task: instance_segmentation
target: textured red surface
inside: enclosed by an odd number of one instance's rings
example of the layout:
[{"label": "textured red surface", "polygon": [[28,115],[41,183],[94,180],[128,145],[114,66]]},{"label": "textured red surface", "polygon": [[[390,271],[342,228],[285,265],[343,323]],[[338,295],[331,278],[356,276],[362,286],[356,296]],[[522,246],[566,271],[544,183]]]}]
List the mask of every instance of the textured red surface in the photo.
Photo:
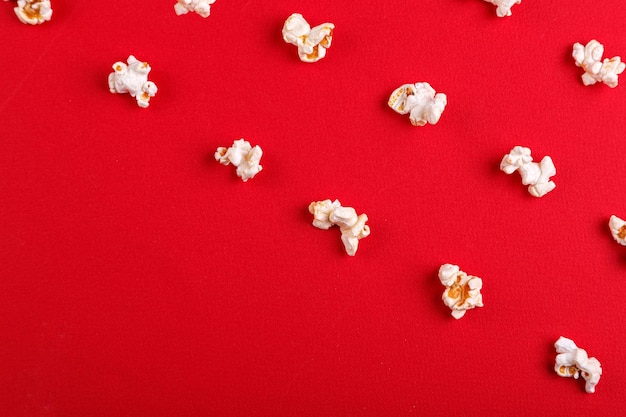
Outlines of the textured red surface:
[{"label": "textured red surface", "polygon": [[[596,38],[606,46],[606,56],[626,55],[626,9],[619,1],[523,1],[509,18],[497,18],[494,5],[478,0],[366,1],[216,1],[209,18],[174,15],[173,1],[53,2],[53,20],[35,28],[21,24],[12,13],[13,2],[0,2],[2,74],[0,78],[0,415],[10,417],[67,416],[318,416],[481,415],[531,416],[624,415],[626,324],[623,317],[626,249],[612,241],[607,225],[610,214],[626,217],[626,78],[615,90],[603,85],[585,87],[570,56],[572,44]],[[368,214],[372,232],[353,259],[344,253],[338,230],[321,231],[310,224],[309,201],[333,198]],[[387,107],[387,97],[399,84],[426,81],[449,98],[439,124],[417,128]],[[530,197],[517,174],[508,176],[498,170],[500,159],[516,144],[530,147],[536,160],[550,154],[557,168],[555,191],[540,199]],[[295,48],[281,41],[281,25],[292,12],[300,12],[314,25],[330,20],[337,26],[327,58],[313,65],[299,62]],[[484,306],[455,321],[441,301],[437,268],[447,261],[484,280]],[[106,81],[112,64],[132,54],[149,62],[159,91],[148,109],[139,109],[130,96],[109,94]],[[594,395],[584,393],[584,382],[560,378],[552,371],[555,340],[563,334],[600,360],[605,371]],[[245,184],[212,157],[214,150],[242,137],[264,148],[263,171]]]}]

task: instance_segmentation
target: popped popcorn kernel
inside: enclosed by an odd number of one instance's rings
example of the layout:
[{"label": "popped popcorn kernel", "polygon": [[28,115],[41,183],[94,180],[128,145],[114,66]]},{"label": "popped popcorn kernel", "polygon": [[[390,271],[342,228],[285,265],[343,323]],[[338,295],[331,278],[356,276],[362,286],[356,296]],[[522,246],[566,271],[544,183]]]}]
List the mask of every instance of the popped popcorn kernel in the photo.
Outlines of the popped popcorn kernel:
[{"label": "popped popcorn kernel", "polygon": [[409,113],[409,118],[413,126],[422,126],[428,123],[432,124],[436,124],[439,120],[447,104],[447,96],[442,93],[438,93],[426,82],[419,82],[414,84],[405,84],[393,91],[388,101],[388,105],[396,112],[403,115]]},{"label": "popped popcorn kernel", "polygon": [[300,13],[293,13],[285,22],[282,31],[283,38],[285,42],[295,45],[298,49],[298,54],[301,61],[309,63],[315,62],[325,57],[327,49],[331,47],[334,24],[330,23],[324,23],[312,28]]},{"label": "popped popcorn kernel", "polygon": [[602,374],[602,370],[600,362],[594,357],[590,358],[585,350],[578,348],[572,340],[561,336],[555,344],[555,348],[558,355],[556,356],[554,369],[557,374],[562,377],[572,377],[577,380],[581,375],[585,381],[585,391],[593,394]]},{"label": "popped popcorn kernel", "polygon": [[365,224],[368,219],[366,214],[357,215],[356,210],[351,207],[343,207],[338,200],[332,201],[329,199],[323,201],[311,202],[308,208],[310,213],[314,215],[313,225],[318,228],[326,230],[334,225],[339,226],[341,233],[341,239],[348,255],[353,256],[356,254],[360,240],[370,235],[370,227]]},{"label": "popped popcorn kernel", "polygon": [[250,143],[242,138],[234,141],[232,146],[228,148],[222,147],[218,147],[214,155],[215,159],[223,165],[233,164],[237,168],[236,173],[244,182],[253,177],[263,169],[260,164],[260,160],[263,154],[262,149],[257,145],[252,147]]}]

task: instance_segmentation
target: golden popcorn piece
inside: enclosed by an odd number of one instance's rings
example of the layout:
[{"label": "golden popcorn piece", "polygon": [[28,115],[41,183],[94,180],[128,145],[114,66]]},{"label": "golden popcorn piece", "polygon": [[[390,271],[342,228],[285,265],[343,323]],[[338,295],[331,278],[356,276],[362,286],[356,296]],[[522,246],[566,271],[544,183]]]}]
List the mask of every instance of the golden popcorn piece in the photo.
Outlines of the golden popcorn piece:
[{"label": "golden popcorn piece", "polygon": [[587,86],[602,82],[611,88],[615,88],[618,84],[618,77],[626,68],[626,63],[622,62],[620,57],[616,56],[610,59],[606,58],[602,60],[604,52],[604,45],[594,39],[583,46],[580,42],[573,45],[572,57],[574,58],[576,66],[581,67],[585,72],[581,77],[584,85]]},{"label": "golden popcorn piece", "polygon": [[466,311],[474,308],[483,306],[481,290],[482,288],[482,279],[474,276],[468,275],[464,272],[456,265],[448,264],[444,264],[439,269],[438,276],[441,282],[446,288],[442,295],[442,299],[445,305],[452,309],[451,314],[455,319],[459,319],[465,315]]},{"label": "golden popcorn piece", "polygon": [[158,89],[155,83],[148,80],[148,75],[151,70],[150,66],[147,62],[137,60],[133,55],[129,55],[126,63],[119,61],[112,65],[113,72],[109,74],[108,81],[109,89],[111,93],[127,93],[136,99],[138,106],[144,108],[148,108],[150,99],[157,94]]},{"label": "golden popcorn piece", "polygon": [[357,215],[355,209],[351,207],[343,207],[339,201],[327,199],[322,201],[313,202],[309,204],[309,212],[314,215],[313,225],[318,228],[326,230],[334,225],[339,226],[341,233],[341,239],[347,254],[353,256],[356,254],[360,240],[370,235],[370,227],[365,223],[369,220],[366,214]]},{"label": "golden popcorn piece", "polygon": [[325,57],[327,49],[331,47],[334,24],[330,23],[324,23],[312,28],[300,13],[293,13],[285,22],[282,31],[283,38],[285,42],[295,45],[298,49],[298,54],[301,61],[310,63],[315,62]]},{"label": "golden popcorn piece", "polygon": [[439,120],[447,104],[447,96],[442,93],[438,93],[426,82],[419,82],[414,84],[404,84],[393,91],[388,101],[388,106],[398,113],[403,115],[409,113],[409,117],[412,125],[417,126],[423,126],[428,123],[431,124],[436,124]]},{"label": "golden popcorn piece", "polygon": [[594,357],[590,358],[585,350],[577,347],[573,340],[561,336],[554,345],[557,353],[555,361],[555,372],[562,377],[571,377],[577,380],[581,375],[586,382],[584,390],[588,393],[595,393],[595,387],[598,383],[602,374],[602,370],[600,362]]},{"label": "golden popcorn piece", "polygon": [[232,164],[237,168],[236,173],[244,182],[253,177],[263,169],[260,164],[260,160],[263,154],[262,149],[257,145],[252,147],[250,143],[242,138],[234,141],[232,146],[228,148],[224,147],[218,147],[214,155],[214,159],[224,165]]},{"label": "golden popcorn piece", "polygon": [[18,0],[17,5],[14,9],[15,12],[20,21],[26,24],[36,25],[50,20],[52,15],[51,1],[47,0]]}]

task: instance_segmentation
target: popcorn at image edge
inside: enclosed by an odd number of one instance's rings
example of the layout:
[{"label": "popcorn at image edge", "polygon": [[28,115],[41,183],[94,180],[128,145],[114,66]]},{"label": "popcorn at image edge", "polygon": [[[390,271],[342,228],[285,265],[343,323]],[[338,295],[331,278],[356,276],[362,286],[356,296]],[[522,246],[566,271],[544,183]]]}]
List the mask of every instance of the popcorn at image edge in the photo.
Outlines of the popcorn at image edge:
[{"label": "popcorn at image edge", "polygon": [[577,347],[573,340],[561,336],[554,345],[557,353],[554,369],[557,374],[562,377],[571,377],[577,380],[581,374],[585,382],[585,392],[594,394],[596,385],[598,384],[602,374],[601,363],[594,357],[589,357],[585,350]]},{"label": "popcorn at image edge", "polygon": [[423,126],[428,123],[433,125],[438,122],[447,104],[447,96],[442,93],[438,93],[426,82],[419,82],[414,84],[405,84],[393,91],[388,101],[388,106],[398,113],[404,115],[408,113],[412,126]]},{"label": "popcorn at image edge", "polygon": [[620,57],[616,56],[610,59],[606,58],[602,60],[604,52],[604,45],[594,39],[590,41],[584,46],[579,43],[575,43],[573,47],[572,53],[576,66],[583,68],[585,72],[581,77],[584,85],[587,86],[602,82],[611,88],[615,88],[618,84],[618,77],[626,68],[626,64],[622,62]]},{"label": "popcorn at image edge", "polygon": [[210,5],[214,4],[216,0],[179,0],[174,6],[175,11],[177,15],[181,15],[186,14],[190,12],[194,12],[204,18],[210,16]]},{"label": "popcorn at image edge", "polygon": [[482,286],[482,279],[475,276],[468,275],[464,272],[456,265],[448,264],[444,264],[439,268],[438,276],[441,282],[446,288],[442,295],[442,299],[445,305],[452,309],[451,314],[455,319],[459,319],[465,315],[466,311],[478,307],[483,307],[482,296],[481,292]]},{"label": "popcorn at image edge", "polygon": [[253,177],[264,168],[260,165],[260,160],[263,154],[261,147],[257,145],[252,147],[250,143],[242,138],[234,141],[232,146],[228,148],[224,147],[218,147],[214,155],[216,161],[224,165],[233,164],[236,168],[236,173],[244,182]]},{"label": "popcorn at image edge", "polygon": [[484,0],[497,6],[496,13],[498,17],[504,17],[512,15],[511,11],[512,5],[520,4],[522,0]]},{"label": "popcorn at image edge", "polygon": [[614,215],[612,215],[609,222],[609,226],[612,235],[615,240],[621,245],[626,246],[626,222],[622,219]]},{"label": "popcorn at image edge", "polygon": [[108,79],[109,88],[111,93],[128,93],[135,98],[139,107],[148,108],[150,99],[155,96],[158,90],[156,84],[148,80],[148,75],[151,71],[151,67],[147,62],[138,60],[131,54],[127,60],[127,64],[119,61],[112,65],[114,72],[110,73]]},{"label": "popcorn at image edge", "polygon": [[285,21],[282,31],[282,35],[285,42],[295,45],[298,49],[298,54],[301,61],[309,63],[316,62],[325,57],[327,49],[331,46],[334,27],[333,23],[324,23],[312,28],[300,13],[294,13]]},{"label": "popcorn at image edge", "polygon": [[51,2],[48,0],[18,0],[17,5],[14,9],[15,13],[20,21],[26,24],[36,25],[51,20],[52,12]]}]

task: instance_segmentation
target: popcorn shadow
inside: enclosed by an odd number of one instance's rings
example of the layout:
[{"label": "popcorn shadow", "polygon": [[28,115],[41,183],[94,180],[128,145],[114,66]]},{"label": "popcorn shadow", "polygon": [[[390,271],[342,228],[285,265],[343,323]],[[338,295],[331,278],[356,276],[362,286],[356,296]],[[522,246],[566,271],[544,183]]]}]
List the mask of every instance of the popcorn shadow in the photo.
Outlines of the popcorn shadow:
[{"label": "popcorn shadow", "polygon": [[573,79],[577,80],[581,86],[584,86],[582,82],[581,77],[584,72],[584,70],[576,65],[572,55],[573,48],[572,44],[566,48],[564,47],[562,58],[562,62],[569,67]]},{"label": "popcorn shadow", "polygon": [[556,352],[554,344],[556,342],[552,341],[546,341],[545,344],[545,349],[546,357],[545,368],[548,373],[553,374],[554,374],[554,368]]},{"label": "popcorn shadow", "polygon": [[[488,168],[487,173],[488,173],[490,177],[495,177],[493,178],[500,177],[502,173],[503,174],[506,175],[502,172],[500,168],[501,160],[502,162],[502,157],[499,157],[495,155],[488,160]],[[513,175],[507,175],[508,177],[513,177]]]},{"label": "popcorn shadow", "polygon": [[442,295],[445,289],[438,278],[439,266],[428,271],[422,278],[428,290],[428,294],[433,294],[429,299],[432,305],[432,311],[436,310],[441,318],[446,320],[450,319],[454,320],[451,316],[451,310],[442,302]]},{"label": "popcorn shadow", "polygon": [[269,29],[266,33],[268,45],[269,44],[274,46],[279,45],[283,46],[280,48],[271,48],[276,50],[276,54],[280,54],[284,59],[295,62],[301,62],[298,56],[297,47],[294,46],[285,42],[282,36],[282,32],[285,21],[288,16],[285,17],[274,21],[269,25]]},{"label": "popcorn shadow", "polygon": [[218,161],[216,161],[214,156],[216,151],[212,150],[208,150],[204,151],[203,150],[203,155],[202,159],[203,165],[207,167],[208,168],[213,168],[216,164],[220,165]]},{"label": "popcorn shadow", "polygon": [[313,219],[313,215],[309,212],[308,205],[304,205],[306,206],[300,208],[300,210],[298,210],[299,217],[297,220],[302,224],[306,224],[316,229],[318,229],[311,225]]}]

